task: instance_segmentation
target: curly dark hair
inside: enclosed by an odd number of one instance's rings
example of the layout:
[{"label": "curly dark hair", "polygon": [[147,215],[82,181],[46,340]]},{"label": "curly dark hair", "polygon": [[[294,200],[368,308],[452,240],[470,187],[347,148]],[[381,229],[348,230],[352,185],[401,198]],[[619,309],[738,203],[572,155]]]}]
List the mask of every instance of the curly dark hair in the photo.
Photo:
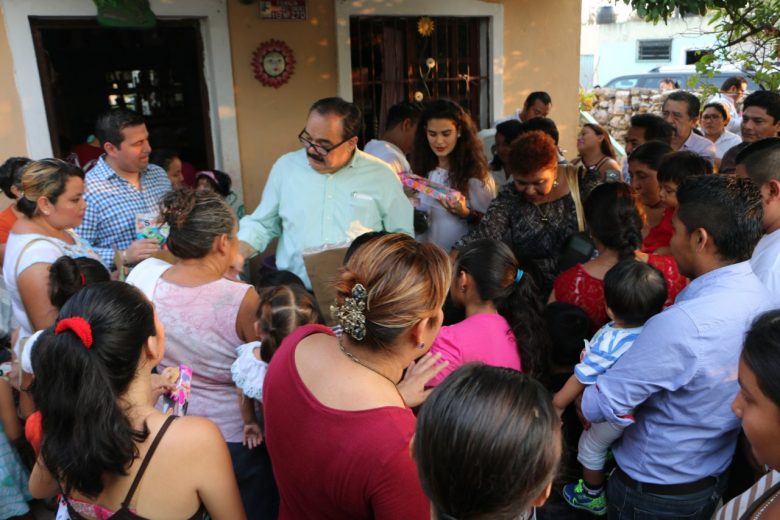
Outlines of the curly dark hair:
[{"label": "curly dark hair", "polygon": [[445,99],[439,99],[431,102],[425,107],[416,131],[412,164],[413,171],[420,175],[426,175],[438,166],[438,158],[432,150],[427,137],[427,122],[432,119],[446,119],[454,122],[459,134],[456,145],[449,157],[450,166],[449,171],[451,186],[468,197],[468,184],[470,179],[474,178],[486,182],[489,176],[487,163],[481,142],[477,135],[477,130],[470,116],[455,102]]}]

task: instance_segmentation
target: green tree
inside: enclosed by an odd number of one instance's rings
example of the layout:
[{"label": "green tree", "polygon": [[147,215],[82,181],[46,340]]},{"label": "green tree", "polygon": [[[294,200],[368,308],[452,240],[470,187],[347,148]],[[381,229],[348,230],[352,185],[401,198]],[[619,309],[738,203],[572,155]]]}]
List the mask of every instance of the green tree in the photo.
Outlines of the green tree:
[{"label": "green tree", "polygon": [[709,28],[705,31],[715,34],[716,44],[711,55],[705,55],[697,65],[697,71],[701,74],[714,75],[720,63],[733,63],[737,65],[758,84],[768,89],[775,90],[780,89],[780,0],[622,0],[629,5],[643,18],[653,23],[664,22],[678,13],[682,15],[691,14],[707,15]]}]

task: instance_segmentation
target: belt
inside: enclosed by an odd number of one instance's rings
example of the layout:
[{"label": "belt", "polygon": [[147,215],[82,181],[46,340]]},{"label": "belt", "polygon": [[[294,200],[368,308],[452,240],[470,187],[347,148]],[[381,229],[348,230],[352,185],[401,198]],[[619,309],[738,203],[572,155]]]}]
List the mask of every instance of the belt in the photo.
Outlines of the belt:
[{"label": "belt", "polygon": [[618,465],[613,472],[625,484],[629,487],[639,492],[645,492],[662,495],[681,495],[692,494],[714,486],[717,482],[717,477],[707,477],[693,482],[687,483],[664,485],[638,482],[625,473]]}]

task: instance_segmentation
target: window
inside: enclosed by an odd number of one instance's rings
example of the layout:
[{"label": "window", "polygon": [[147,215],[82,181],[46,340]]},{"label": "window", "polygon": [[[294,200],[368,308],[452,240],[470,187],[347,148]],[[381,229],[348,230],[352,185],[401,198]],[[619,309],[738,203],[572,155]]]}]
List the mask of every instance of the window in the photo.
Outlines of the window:
[{"label": "window", "polygon": [[695,64],[701,60],[704,56],[713,54],[713,51],[708,49],[692,49],[686,51],[686,65],[690,65]]},{"label": "window", "polygon": [[672,40],[668,39],[666,40],[640,40],[638,43],[638,61],[671,61],[671,52]]},{"label": "window", "polygon": [[427,36],[421,35],[418,27],[419,17],[351,16],[350,23],[353,100],[362,110],[364,117],[363,134],[359,137],[362,145],[383,131],[385,114],[391,105],[404,100],[429,99],[444,97],[457,101],[471,116],[478,128],[490,128],[489,112],[490,100],[489,17],[433,17],[434,31]]}]

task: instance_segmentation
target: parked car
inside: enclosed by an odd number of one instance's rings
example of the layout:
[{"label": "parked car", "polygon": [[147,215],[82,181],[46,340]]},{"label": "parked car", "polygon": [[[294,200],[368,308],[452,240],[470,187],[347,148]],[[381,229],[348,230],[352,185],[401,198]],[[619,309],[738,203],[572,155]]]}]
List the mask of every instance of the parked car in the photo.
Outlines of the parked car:
[{"label": "parked car", "polygon": [[[660,80],[668,78],[672,79],[678,83],[681,89],[689,89],[688,80],[691,76],[696,75],[696,71],[694,66],[686,66],[684,67],[661,67],[657,70],[645,73],[619,76],[606,83],[605,87],[610,88],[624,89],[637,88],[651,88],[658,89]],[[727,78],[740,75],[745,76],[748,82],[748,92],[762,89],[743,73],[738,70],[730,70],[728,71],[722,71],[716,74],[711,78],[705,75],[700,75],[699,80],[697,84],[713,85],[719,87]]]}]

